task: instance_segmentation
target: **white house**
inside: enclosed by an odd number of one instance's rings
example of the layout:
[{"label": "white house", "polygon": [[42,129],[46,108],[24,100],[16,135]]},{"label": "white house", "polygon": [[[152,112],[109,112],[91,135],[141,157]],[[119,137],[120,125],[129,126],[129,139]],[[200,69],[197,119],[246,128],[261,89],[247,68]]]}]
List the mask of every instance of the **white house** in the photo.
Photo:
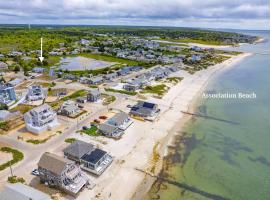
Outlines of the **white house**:
[{"label": "white house", "polygon": [[27,100],[32,101],[43,100],[45,97],[45,92],[43,88],[39,85],[34,85],[29,87],[28,86]]},{"label": "white house", "polygon": [[36,107],[24,114],[24,118],[26,125],[27,130],[35,134],[39,134],[43,131],[52,129],[54,127],[58,126],[59,124],[57,120],[57,115],[53,110],[48,104],[43,104],[43,105]]}]

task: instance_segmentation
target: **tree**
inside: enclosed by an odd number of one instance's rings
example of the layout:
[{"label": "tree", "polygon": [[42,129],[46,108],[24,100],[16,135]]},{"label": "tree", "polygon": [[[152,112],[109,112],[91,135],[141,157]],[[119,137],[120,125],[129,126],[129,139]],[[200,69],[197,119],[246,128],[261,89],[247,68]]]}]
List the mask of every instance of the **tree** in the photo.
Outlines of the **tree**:
[{"label": "tree", "polygon": [[14,68],[14,72],[16,73],[20,71],[20,66],[16,65]]}]

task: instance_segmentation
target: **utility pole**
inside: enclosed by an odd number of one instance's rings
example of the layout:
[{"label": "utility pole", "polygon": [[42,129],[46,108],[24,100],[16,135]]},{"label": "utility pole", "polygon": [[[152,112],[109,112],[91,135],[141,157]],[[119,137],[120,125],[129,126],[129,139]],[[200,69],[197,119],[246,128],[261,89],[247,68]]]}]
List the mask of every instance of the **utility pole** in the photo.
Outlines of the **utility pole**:
[{"label": "utility pole", "polygon": [[12,178],[13,177],[13,173],[11,165],[11,161],[9,161],[9,165]]}]

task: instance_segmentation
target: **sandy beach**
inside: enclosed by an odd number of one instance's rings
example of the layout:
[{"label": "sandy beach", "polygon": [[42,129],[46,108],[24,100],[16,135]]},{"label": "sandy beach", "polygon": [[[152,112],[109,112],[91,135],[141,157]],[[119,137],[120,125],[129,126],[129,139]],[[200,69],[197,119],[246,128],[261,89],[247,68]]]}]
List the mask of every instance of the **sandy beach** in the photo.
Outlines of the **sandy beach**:
[{"label": "sandy beach", "polygon": [[[170,89],[168,93],[161,99],[151,98],[149,101],[159,104],[161,112],[156,121],[152,122],[144,122],[135,120],[132,126],[127,130],[125,135],[121,140],[117,141],[108,140],[106,145],[102,148],[112,153],[115,158],[114,162],[107,173],[95,180],[97,184],[91,193],[85,189],[77,199],[113,199],[117,200],[136,199],[141,199],[151,186],[154,180],[142,170],[153,175],[157,175],[162,167],[162,157],[166,155],[168,145],[172,143],[173,136],[181,129],[181,126],[189,119],[181,112],[190,110],[196,99],[201,92],[214,75],[233,66],[251,54],[241,54],[230,59],[222,63],[191,75],[184,71],[180,71],[178,76],[185,77],[183,81]],[[127,105],[121,105],[124,111]],[[156,158],[158,154],[159,159]]]}]

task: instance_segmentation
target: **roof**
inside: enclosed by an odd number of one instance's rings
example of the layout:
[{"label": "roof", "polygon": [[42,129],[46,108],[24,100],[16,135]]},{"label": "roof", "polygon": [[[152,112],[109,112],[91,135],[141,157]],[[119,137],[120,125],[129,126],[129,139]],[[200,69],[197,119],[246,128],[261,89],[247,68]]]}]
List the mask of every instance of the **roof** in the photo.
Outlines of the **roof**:
[{"label": "roof", "polygon": [[89,80],[92,82],[99,82],[103,80],[103,77],[99,76],[95,77],[94,77]]},{"label": "roof", "polygon": [[91,89],[90,91],[89,89],[89,94],[93,95],[94,96],[101,94],[99,93],[101,92],[97,89]]},{"label": "roof", "polygon": [[20,111],[12,112],[5,110],[0,110],[0,120],[8,120],[19,115],[20,115]]},{"label": "roof", "polygon": [[128,118],[129,118],[128,114],[125,113],[125,112],[122,112],[118,113],[110,119],[108,120],[111,121],[112,121],[116,123],[117,124],[121,124]]},{"label": "roof", "polygon": [[90,152],[94,150],[95,146],[91,144],[83,141],[77,140],[75,141],[63,150],[65,154],[67,154],[71,156],[79,159],[85,155],[85,154]]},{"label": "roof", "polygon": [[131,108],[131,112],[136,113],[140,113],[140,114],[148,116],[151,115],[152,112],[156,110],[157,106],[157,104],[141,101],[139,101],[136,105]]},{"label": "roof", "polygon": [[47,152],[41,156],[41,157],[38,164],[39,167],[44,168],[58,175],[62,174],[61,173],[65,168],[67,164],[73,163],[73,162],[59,156],[58,155]]},{"label": "roof", "polygon": [[13,86],[9,84],[0,84],[0,90],[4,90],[13,88]]},{"label": "roof", "polygon": [[45,110],[51,109],[51,107],[47,104],[46,103],[42,105],[34,108],[30,111],[31,113],[31,111],[38,112],[38,113]]},{"label": "roof", "polygon": [[82,160],[86,161],[90,163],[96,164],[103,156],[107,154],[108,153],[100,149],[95,149],[95,150],[89,153],[90,154],[85,154],[82,158]]},{"label": "roof", "polygon": [[139,107],[143,107],[149,109],[154,109],[157,104],[151,103],[149,102],[139,101],[137,105],[135,106]]},{"label": "roof", "polygon": [[119,129],[115,126],[104,123],[99,126],[99,131],[103,132],[104,133],[111,133],[115,131],[117,129]]},{"label": "roof", "polygon": [[9,184],[5,186],[3,190],[0,194],[0,199],[3,200],[17,200],[15,199],[24,200],[51,200],[51,198],[50,196],[31,187],[21,183],[16,183],[14,184]]}]

